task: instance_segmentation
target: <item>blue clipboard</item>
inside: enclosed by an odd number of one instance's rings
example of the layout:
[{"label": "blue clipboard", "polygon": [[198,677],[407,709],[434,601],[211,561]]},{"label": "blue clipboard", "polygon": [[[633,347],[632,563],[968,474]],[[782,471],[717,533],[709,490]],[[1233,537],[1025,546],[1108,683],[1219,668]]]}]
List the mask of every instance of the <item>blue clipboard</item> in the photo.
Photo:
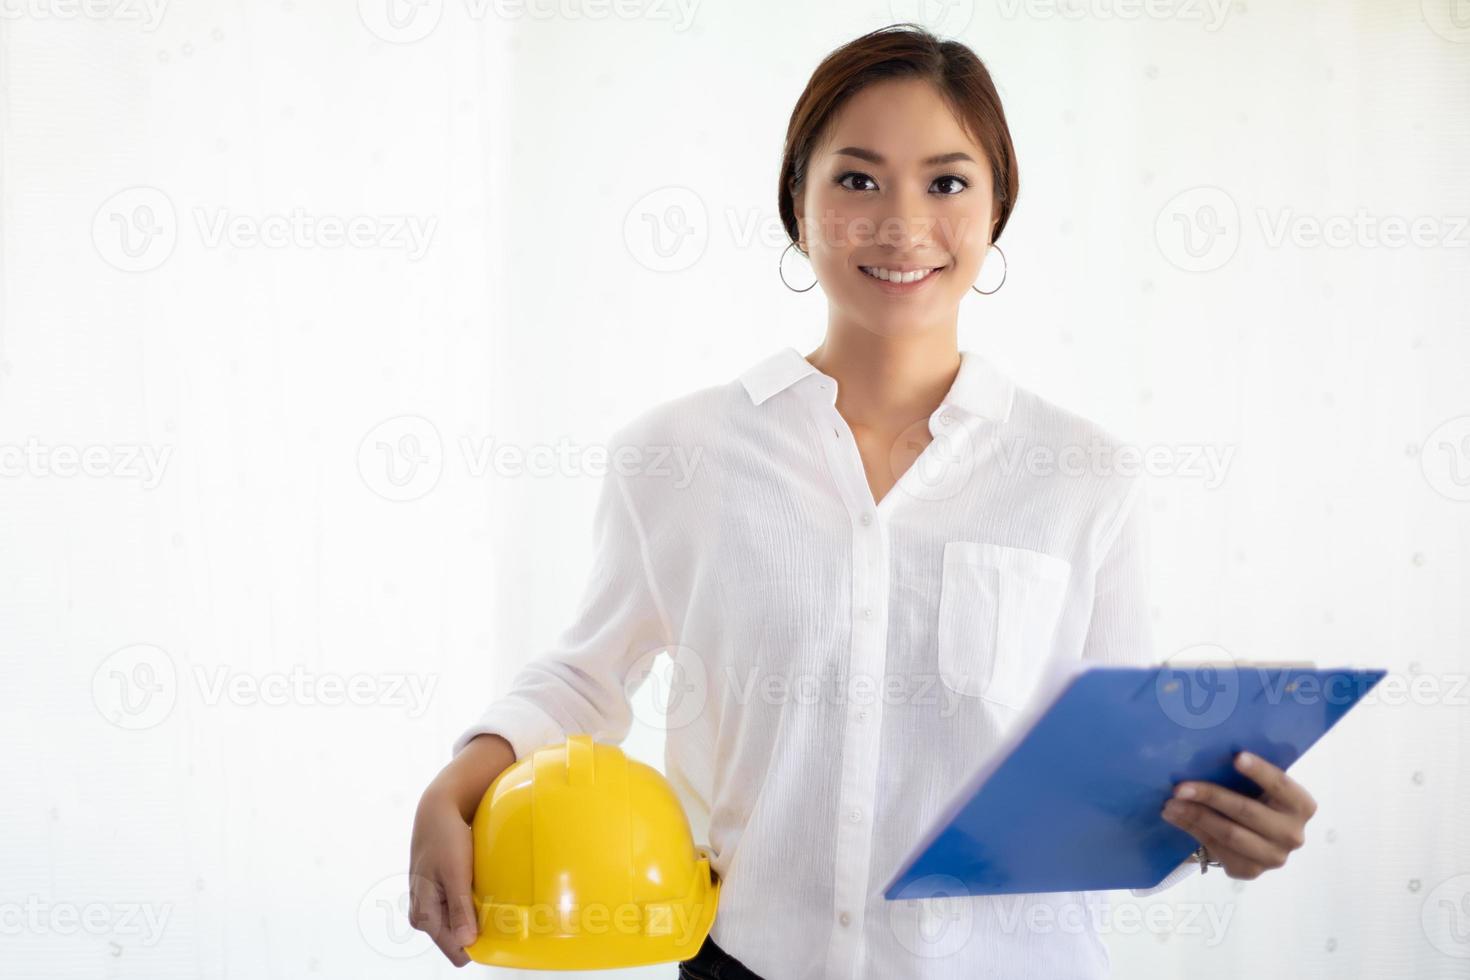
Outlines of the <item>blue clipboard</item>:
[{"label": "blue clipboard", "polygon": [[1207,780],[1257,798],[1262,789],[1233,767],[1234,754],[1245,749],[1286,770],[1387,673],[1380,669],[1319,669],[1299,665],[1234,663],[1140,667],[1078,666],[1051,683],[1053,694],[1043,694],[1002,745],[966,783],[883,888],[889,900],[957,894],[986,895],[1153,887],[1196,850],[1196,839],[1163,819],[1160,811],[1180,780]]}]

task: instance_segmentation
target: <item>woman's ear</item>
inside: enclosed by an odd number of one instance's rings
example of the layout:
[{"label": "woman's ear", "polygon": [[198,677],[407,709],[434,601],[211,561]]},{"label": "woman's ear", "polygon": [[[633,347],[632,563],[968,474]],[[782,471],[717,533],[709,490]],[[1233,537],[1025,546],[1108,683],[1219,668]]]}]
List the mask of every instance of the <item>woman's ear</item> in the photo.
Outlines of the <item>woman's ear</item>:
[{"label": "woman's ear", "polygon": [[798,248],[805,252],[809,252],[809,247],[806,243],[806,224],[804,216],[804,205],[805,187],[793,192],[792,199],[792,206],[797,226],[797,236]]}]

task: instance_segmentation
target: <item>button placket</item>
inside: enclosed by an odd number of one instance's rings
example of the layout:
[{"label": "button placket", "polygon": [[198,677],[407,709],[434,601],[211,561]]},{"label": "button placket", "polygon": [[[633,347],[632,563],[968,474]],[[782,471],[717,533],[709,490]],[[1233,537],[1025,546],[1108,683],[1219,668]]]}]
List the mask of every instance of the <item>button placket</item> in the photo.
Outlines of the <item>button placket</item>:
[{"label": "button placket", "polygon": [[839,928],[833,931],[828,953],[828,976],[850,977],[858,964],[870,866],[873,822],[868,819],[876,790],[883,684],[881,675],[886,661],[886,607],[888,598],[887,541],[880,510],[875,510],[859,454],[841,436],[847,425],[835,408],[835,397],[828,382],[822,381],[809,402],[820,432],[838,432],[836,439],[824,439],[829,464],[852,523],[852,561],[851,622],[847,697],[851,697],[854,676],[872,680],[860,688],[873,702],[850,708],[845,717],[835,832],[837,862],[834,872],[834,910]]}]

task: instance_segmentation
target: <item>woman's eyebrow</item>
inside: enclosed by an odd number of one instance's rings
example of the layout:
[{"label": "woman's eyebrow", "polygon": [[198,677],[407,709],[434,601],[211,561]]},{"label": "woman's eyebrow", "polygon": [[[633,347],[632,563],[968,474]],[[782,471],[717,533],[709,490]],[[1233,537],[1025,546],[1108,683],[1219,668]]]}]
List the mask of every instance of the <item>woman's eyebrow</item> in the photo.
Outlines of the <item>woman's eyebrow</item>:
[{"label": "woman's eyebrow", "polygon": [[[847,146],[834,151],[836,155],[846,155],[855,157],[877,165],[882,165],[886,162],[883,157],[874,151],[854,146]],[[973,163],[977,162],[969,154],[962,151],[956,151],[929,157],[921,162],[924,166],[940,165],[953,162],[966,161]]]}]

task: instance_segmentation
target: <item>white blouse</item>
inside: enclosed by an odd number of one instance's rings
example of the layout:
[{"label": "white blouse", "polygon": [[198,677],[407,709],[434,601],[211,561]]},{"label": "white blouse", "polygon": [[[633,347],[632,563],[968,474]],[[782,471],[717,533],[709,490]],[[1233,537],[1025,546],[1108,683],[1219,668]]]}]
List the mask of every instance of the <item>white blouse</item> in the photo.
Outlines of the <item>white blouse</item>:
[{"label": "white blouse", "polygon": [[[615,744],[627,737],[635,714],[631,701],[660,651],[673,660],[665,717],[650,720],[666,729],[665,771],[724,883],[711,936],[758,975],[770,978],[1096,978],[1109,974],[1105,891],[885,901],[881,889],[960,784],[1006,733],[1050,670],[1082,658],[1117,664],[1153,664],[1148,595],[1147,494],[1143,478],[1108,455],[1122,444],[1107,431],[1015,384],[982,355],[967,351],[947,397],[928,419],[929,443],[876,506],[850,428],[836,409],[837,382],[786,346],[727,383],[703,388],[650,408],[617,431],[595,516],[595,560],[575,619],[550,648],[528,662],[453,750],[484,731],[502,734],[521,758],[574,732]],[[1198,872],[1187,860],[1157,887],[1132,891],[1144,896]]]}]

